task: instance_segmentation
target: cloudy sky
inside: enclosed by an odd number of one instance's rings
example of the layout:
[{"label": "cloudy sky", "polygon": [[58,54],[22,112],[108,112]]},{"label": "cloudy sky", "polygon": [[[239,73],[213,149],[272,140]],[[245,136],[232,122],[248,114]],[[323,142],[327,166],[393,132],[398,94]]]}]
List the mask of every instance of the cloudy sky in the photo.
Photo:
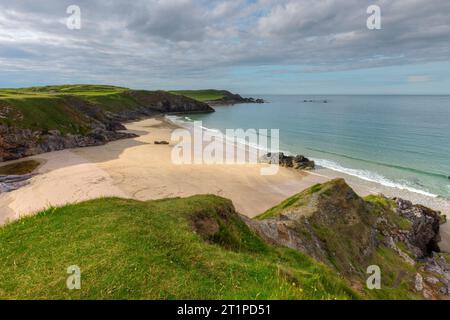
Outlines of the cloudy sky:
[{"label": "cloudy sky", "polygon": [[[35,85],[72,83],[100,83],[147,89],[223,88],[243,93],[343,93],[362,94],[367,93],[450,94],[450,0],[188,0],[136,0],[132,1],[110,0],[24,0],[18,1],[0,0],[0,87],[21,87]],[[381,30],[369,30],[366,25],[368,5],[378,5],[381,9]],[[67,28],[67,7],[76,4],[81,10],[81,30]]]}]

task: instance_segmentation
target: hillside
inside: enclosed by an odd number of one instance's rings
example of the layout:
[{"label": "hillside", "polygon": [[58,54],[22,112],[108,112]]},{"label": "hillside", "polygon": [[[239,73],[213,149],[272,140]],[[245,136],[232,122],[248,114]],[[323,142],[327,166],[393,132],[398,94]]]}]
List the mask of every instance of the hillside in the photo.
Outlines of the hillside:
[{"label": "hillside", "polygon": [[98,145],[114,140],[132,137],[133,135],[121,132],[124,128],[121,122],[167,113],[211,112],[215,110],[205,103],[180,95],[176,95],[162,91],[131,90],[126,88],[110,86],[88,85],[64,85],[58,86],[35,87],[20,89],[0,89],[0,161],[10,160],[40,153],[74,147]]},{"label": "hillside", "polygon": [[448,296],[450,287],[450,266],[442,256],[438,255],[439,227],[442,218],[439,212],[399,199],[394,200],[372,195],[364,199],[360,197],[341,179],[314,186],[288,199],[248,223],[268,242],[293,248],[310,256],[328,265],[360,287],[364,285],[367,275],[366,270],[371,265],[379,265],[383,276],[383,285],[389,289],[373,291],[381,298],[417,298],[418,294],[428,298],[442,298]]},{"label": "hillside", "polygon": [[[291,249],[268,245],[252,232],[237,215],[230,201],[216,196],[195,196],[188,198],[143,202],[112,198],[95,200],[45,211],[0,228],[0,299],[212,299],[351,299],[359,297],[339,276],[328,268],[303,254]],[[67,267],[77,265],[81,270],[81,290],[70,290],[66,289]]]},{"label": "hillside", "polygon": [[[143,202],[114,198],[99,199],[47,210],[35,216],[25,218],[0,228],[0,299],[24,298],[87,299],[398,299],[445,298],[449,283],[449,257],[431,252],[431,243],[436,240],[435,218],[440,219],[433,211],[398,200],[398,204],[379,196],[372,196],[365,200],[359,197],[340,179],[316,186],[288,199],[256,219],[249,219],[236,213],[230,201],[220,197],[208,195]],[[82,290],[66,290],[67,267],[73,265],[80,266],[82,278]],[[366,289],[366,267],[377,264],[381,270],[381,290]],[[404,218],[413,211],[415,217]]]}]

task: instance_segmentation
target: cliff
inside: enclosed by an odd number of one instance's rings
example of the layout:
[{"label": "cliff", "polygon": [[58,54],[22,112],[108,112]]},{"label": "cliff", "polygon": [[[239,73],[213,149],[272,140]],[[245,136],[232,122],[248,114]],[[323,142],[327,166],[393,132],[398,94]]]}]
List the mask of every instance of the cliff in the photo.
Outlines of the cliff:
[{"label": "cliff", "polygon": [[382,196],[370,196],[365,199],[359,197],[341,178],[308,189],[290,198],[259,216],[256,220],[245,219],[248,225],[269,243],[288,247],[304,253],[328,265],[347,278],[364,292],[367,267],[374,265],[380,266],[382,274],[382,285],[391,289],[378,292],[388,299],[395,289],[403,288],[404,292],[418,293],[427,298],[441,298],[450,296],[450,265],[439,254],[439,226],[442,218],[439,213],[428,208],[399,199],[388,199]]},{"label": "cliff", "polygon": [[170,113],[210,112],[215,111],[207,104],[190,98],[161,91],[132,90],[125,88],[109,86],[74,85],[72,86],[54,86],[19,89],[6,89],[0,90],[0,161],[12,160],[31,155],[68,148],[100,145],[113,140],[133,137],[133,134],[122,132],[125,128],[120,122],[135,120],[145,117]]},{"label": "cliff", "polygon": [[[238,214],[229,200],[211,195],[207,195],[142,202],[128,199],[104,198],[47,210],[40,213],[0,227],[0,269],[0,298],[93,299],[422,299],[449,299],[450,256],[436,252],[439,227],[439,213],[398,199],[388,199],[381,196],[360,197],[342,180],[335,180],[304,191],[288,199],[255,219],[249,219]],[[73,263],[80,267],[82,278],[82,290],[66,290],[64,272]],[[367,267],[376,265],[380,268],[381,285],[379,289],[370,290],[366,287]],[[51,237],[42,237],[43,230]]]},{"label": "cliff", "polygon": [[[0,269],[0,299],[215,299],[355,299],[360,297],[337,275],[332,270],[302,253],[290,249],[268,245],[243,223],[230,201],[216,196],[206,195],[142,202],[128,199],[104,198],[58,208],[51,208],[37,215],[0,227]],[[66,271],[69,265],[78,265],[81,273],[81,290],[68,290],[66,286]]]},{"label": "cliff", "polygon": [[265,103],[264,99],[248,97],[243,97],[238,94],[234,94],[226,90],[219,90],[210,89],[206,90],[183,90],[169,91],[174,94],[181,95],[200,101],[206,102],[211,105],[227,105],[243,103]]}]

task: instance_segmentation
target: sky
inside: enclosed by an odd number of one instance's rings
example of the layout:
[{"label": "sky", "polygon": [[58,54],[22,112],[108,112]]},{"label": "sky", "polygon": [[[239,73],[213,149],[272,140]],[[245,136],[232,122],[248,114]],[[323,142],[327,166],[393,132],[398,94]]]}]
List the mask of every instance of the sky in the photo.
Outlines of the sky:
[{"label": "sky", "polygon": [[[24,0],[18,1],[0,0],[0,87],[24,87],[40,85],[82,83],[118,85],[138,89],[227,89],[238,93],[269,94],[450,94],[450,0],[187,0],[82,0]],[[377,5],[380,9],[381,29],[368,29],[366,21],[372,15],[367,13],[369,5]],[[68,19],[73,19],[73,11],[67,13],[67,8],[75,4],[80,10],[80,28],[67,28]]]}]

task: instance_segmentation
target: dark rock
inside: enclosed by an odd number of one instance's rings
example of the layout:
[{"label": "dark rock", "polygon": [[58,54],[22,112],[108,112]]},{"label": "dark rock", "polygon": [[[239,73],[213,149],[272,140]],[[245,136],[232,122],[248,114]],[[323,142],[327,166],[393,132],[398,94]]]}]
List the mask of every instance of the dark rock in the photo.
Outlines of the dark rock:
[{"label": "dark rock", "polygon": [[438,243],[441,241],[439,232],[441,219],[440,212],[430,209],[421,205],[414,205],[409,201],[398,198],[394,198],[397,205],[396,210],[398,214],[412,222],[412,227],[407,236],[410,243],[421,251],[417,258],[421,258],[425,256],[428,256],[434,252],[439,252],[440,250]]},{"label": "dark rock", "polygon": [[123,93],[124,95],[131,96],[139,106],[114,112],[105,111],[94,104],[75,96],[68,96],[63,98],[67,108],[71,108],[85,117],[90,125],[84,134],[63,134],[59,131],[52,128],[48,129],[34,130],[19,128],[12,125],[0,125],[0,162],[9,160],[13,160],[41,153],[60,150],[69,148],[95,146],[101,145],[114,140],[137,137],[135,134],[119,131],[127,129],[120,122],[136,120],[146,117],[168,113],[213,112],[214,110],[207,104],[183,96],[171,94],[167,92],[159,91],[154,92],[130,90]]},{"label": "dark rock", "polygon": [[159,145],[167,145],[170,143],[167,141],[154,141],[154,144]]},{"label": "dark rock", "polygon": [[214,110],[206,103],[195,100],[181,95],[177,95],[162,91],[157,91],[149,93],[148,91],[134,90],[130,90],[125,93],[132,97],[140,104],[142,105],[142,109],[152,112],[171,113],[182,113],[205,112],[214,112]]},{"label": "dark rock", "polygon": [[107,142],[120,139],[136,137],[136,134],[107,130],[103,125],[93,124],[98,125],[85,135],[78,134],[76,135],[71,134],[63,135],[57,130],[49,130],[48,132],[38,131],[30,131],[32,130],[5,126],[0,126],[0,162],[3,161],[13,160],[32,155],[71,148],[93,146],[101,145]]},{"label": "dark rock", "polygon": [[307,100],[306,99],[302,101],[305,103],[328,103],[328,100],[327,99],[321,100],[313,100],[315,99]]},{"label": "dark rock", "polygon": [[14,175],[0,176],[0,193],[8,192],[19,189],[20,188],[28,184],[29,184],[29,180],[34,176],[31,174],[27,174],[23,175]]},{"label": "dark rock", "polygon": [[[304,253],[334,268],[339,272],[350,277],[361,277],[365,282],[366,276],[363,270],[372,263],[374,258],[383,259],[379,252],[380,248],[392,250],[394,255],[417,269],[416,273],[412,274],[409,280],[417,292],[422,292],[425,296],[435,298],[442,296],[450,285],[450,266],[444,257],[435,252],[439,233],[438,213],[432,210],[400,199],[395,199],[402,212],[398,213],[389,206],[383,206],[362,199],[340,178],[310,188],[286,200],[256,219],[243,218],[246,223],[259,235],[269,243],[286,246]],[[407,230],[399,230],[400,226],[395,217],[396,213],[413,222]],[[409,250],[396,246],[400,240]]]},{"label": "dark rock", "polygon": [[310,160],[302,155],[291,156],[287,156],[283,154],[285,153],[279,152],[281,153],[268,153],[262,157],[261,157],[260,161],[264,163],[274,164],[278,164],[283,167],[293,168],[299,170],[310,170],[314,169],[315,165],[314,161]]}]

